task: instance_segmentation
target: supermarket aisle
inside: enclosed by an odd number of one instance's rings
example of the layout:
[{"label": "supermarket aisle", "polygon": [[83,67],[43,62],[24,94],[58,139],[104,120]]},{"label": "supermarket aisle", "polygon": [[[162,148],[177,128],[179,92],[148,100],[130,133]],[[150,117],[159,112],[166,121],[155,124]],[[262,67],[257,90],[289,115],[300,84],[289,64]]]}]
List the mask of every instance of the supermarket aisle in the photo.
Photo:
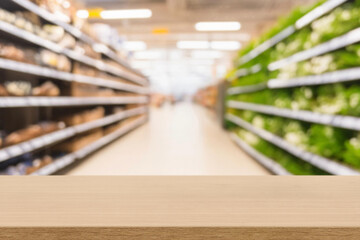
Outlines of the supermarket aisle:
[{"label": "supermarket aisle", "polygon": [[233,144],[226,133],[218,126],[212,114],[207,110],[199,106],[188,103],[181,103],[174,106],[167,106],[162,109],[152,109],[150,122],[113,143],[86,159],[79,165],[67,173],[71,175],[245,175],[254,175],[267,174],[269,173],[265,170]]}]

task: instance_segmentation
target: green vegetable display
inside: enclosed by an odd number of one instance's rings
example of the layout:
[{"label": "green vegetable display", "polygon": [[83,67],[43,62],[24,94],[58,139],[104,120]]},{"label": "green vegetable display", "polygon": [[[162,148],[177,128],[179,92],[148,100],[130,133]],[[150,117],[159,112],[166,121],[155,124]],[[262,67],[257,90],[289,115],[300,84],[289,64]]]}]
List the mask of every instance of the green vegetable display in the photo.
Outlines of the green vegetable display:
[{"label": "green vegetable display", "polygon": [[[257,40],[252,41],[245,49],[240,51],[235,62],[235,69],[229,72],[230,87],[249,86],[264,83],[271,79],[294,81],[299,77],[323,74],[346,69],[360,67],[360,43],[355,44],[298,62],[287,64],[275,71],[268,71],[268,64],[289,57],[301,51],[307,50],[340,36],[360,27],[360,0],[352,0],[339,6],[305,26],[275,45],[249,61],[241,63],[240,59],[262,43],[286,28],[293,25],[300,18],[326,1],[320,1],[312,7],[299,8],[292,12],[288,18],[282,18],[276,26]],[[351,167],[360,171],[360,132],[318,124],[299,121],[288,118],[262,114],[253,111],[232,109],[228,108],[226,112],[233,114],[259,128],[264,129],[280,137],[289,143],[307,151]],[[226,102],[230,100],[260,104],[293,110],[305,110],[317,113],[360,117],[360,86],[359,81],[346,82],[311,86],[306,86],[278,89],[267,89],[254,92],[226,96]],[[232,123],[227,122],[228,128],[261,153],[275,160],[291,173],[304,175],[313,174],[327,174],[322,171],[272,144],[239,127]],[[235,78],[237,69],[247,69],[257,65],[261,66],[261,71]]]},{"label": "green vegetable display", "polygon": [[[236,111],[236,115],[258,128],[264,129],[276,135],[281,137],[289,143],[309,152],[343,163],[348,164],[355,168],[360,168],[360,158],[356,157],[360,154],[360,140],[358,132],[316,124],[309,124],[305,122],[261,114],[250,111]],[[251,138],[242,137],[245,141],[254,146],[256,142],[248,140]],[[262,152],[267,151],[259,149]]]}]

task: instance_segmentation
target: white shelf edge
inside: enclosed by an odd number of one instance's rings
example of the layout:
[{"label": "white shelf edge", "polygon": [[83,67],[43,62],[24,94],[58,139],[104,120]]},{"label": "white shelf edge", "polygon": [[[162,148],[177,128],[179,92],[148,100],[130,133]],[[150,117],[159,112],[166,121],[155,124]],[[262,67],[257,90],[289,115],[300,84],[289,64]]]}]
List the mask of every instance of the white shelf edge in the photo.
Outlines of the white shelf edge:
[{"label": "white shelf edge", "polygon": [[252,157],[259,163],[264,167],[273,173],[277,175],[293,175],[289,172],[283,167],[272,159],[269,158],[264,155],[256,150],[244,141],[234,133],[230,133],[230,138],[243,150]]},{"label": "white shelf edge", "polygon": [[28,107],[40,107],[71,106],[94,105],[106,105],[129,104],[144,104],[149,102],[147,97],[140,96],[134,97],[130,96],[128,97],[0,97],[0,108],[5,108]]},{"label": "white shelf edge", "polygon": [[326,114],[318,113],[310,111],[300,110],[294,110],[259,104],[249,103],[237,101],[229,101],[226,105],[230,108],[248,110],[262,113],[272,115],[299,120],[308,122],[321,124],[346,129],[360,131],[360,118],[351,116],[347,116]]},{"label": "white shelf edge", "polygon": [[234,76],[230,77],[229,80],[232,81],[238,78],[243,77],[248,75],[257,73],[261,71],[262,70],[262,66],[260,64],[256,64],[249,68],[245,68],[239,69],[235,72]]},{"label": "white shelf edge", "polygon": [[257,47],[239,59],[238,65],[247,63],[267,50],[286,38],[294,33],[295,31],[300,29],[309,24],[313,21],[327,13],[342,4],[349,0],[328,0],[328,1],[314,9],[299,19],[298,19],[296,23],[286,28],[279,33],[274,36],[261,44]]},{"label": "white shelf edge", "polygon": [[267,89],[266,83],[260,83],[258,84],[250,85],[246,86],[232,87],[227,89],[227,94],[230,95],[235,95],[248,93],[260,91],[266,89]]},{"label": "white shelf edge", "polygon": [[73,153],[68,154],[56,160],[52,163],[42,168],[31,174],[32,175],[51,175],[68,166],[77,160],[85,157],[95,151],[99,149],[109,143],[113,141],[130,131],[138,127],[146,122],[146,117],[142,117],[124,126],[112,133],[108,135],[103,137],[95,142]]},{"label": "white shelf edge", "polygon": [[117,122],[126,118],[146,113],[148,109],[145,107],[139,107],[139,108],[128,110],[115,114],[100,119],[74,126],[63,129],[41,136],[22,143],[21,143],[1,149],[0,150],[0,162],[6,161],[12,158],[20,156],[26,153],[34,151],[45,147],[68,138],[72,137],[76,135],[96,128],[101,127]]},{"label": "white shelf edge", "polygon": [[231,114],[227,114],[226,119],[247,130],[257,135],[267,141],[279,147],[302,160],[311,164],[316,167],[325,171],[331,174],[338,175],[360,175],[360,172],[340,163],[334,161],[301,149],[289,143],[283,139],[263,129],[257,128],[247,122],[236,116]]},{"label": "white shelf edge", "polygon": [[122,83],[111,80],[101,78],[85,76],[85,75],[74,74],[67,72],[60,71],[45,67],[16,61],[7,59],[0,58],[0,69],[4,69],[38,76],[51,78],[64,81],[84,83],[98,86],[111,88],[113,89],[131,92],[142,94],[147,94],[150,92],[147,88],[130,84]]},{"label": "white shelf edge", "polygon": [[335,8],[348,1],[349,0],[329,0],[317,7],[307,14],[302,17],[296,21],[295,25],[296,29],[300,29],[304,27],[312,22],[318,18],[322,16]]},{"label": "white shelf edge", "polygon": [[310,58],[318,56],[332,51],[337,50],[360,41],[360,27],[350,31],[338,37],[336,37],[324,43],[317,45],[313,48],[296,53],[289,57],[273,62],[268,65],[268,69],[271,71],[277,70],[289,64],[298,62],[310,59]]}]

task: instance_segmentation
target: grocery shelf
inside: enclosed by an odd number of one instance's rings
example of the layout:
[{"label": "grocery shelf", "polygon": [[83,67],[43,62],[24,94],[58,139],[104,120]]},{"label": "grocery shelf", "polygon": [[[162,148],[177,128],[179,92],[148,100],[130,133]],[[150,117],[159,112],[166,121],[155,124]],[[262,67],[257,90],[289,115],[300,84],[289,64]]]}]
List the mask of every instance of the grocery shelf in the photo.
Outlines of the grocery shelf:
[{"label": "grocery shelf", "polygon": [[255,92],[263,90],[267,88],[267,84],[265,83],[260,83],[258,84],[250,85],[246,86],[232,87],[228,89],[227,90],[227,94],[230,95],[234,95],[248,93]]},{"label": "grocery shelf", "polygon": [[253,111],[271,115],[279,116],[298,120],[303,121],[326,125],[341,128],[353,130],[360,131],[360,118],[356,117],[326,114],[323,114],[310,111],[298,110],[294,110],[282,108],[275,107],[266,105],[242,102],[238,101],[229,101],[226,105],[230,108]]},{"label": "grocery shelf", "polygon": [[76,161],[77,159],[81,159],[94,152],[104,146],[115,140],[128,132],[143,124],[147,121],[147,118],[144,116],[138,119],[137,119],[132,122],[127,124],[109,135],[105,136],[91,144],[73,153],[68,154],[61,158],[57,159],[52,163],[46,166],[31,174],[32,175],[50,175],[55,173]]},{"label": "grocery shelf", "polygon": [[104,71],[133,82],[143,85],[147,85],[148,83],[144,78],[134,75],[115,67],[105,63],[103,61],[94,59],[72,50],[64,48],[59,45],[55,43],[45,39],[25,30],[19,28],[13,25],[3,21],[0,21],[0,30],[5,32],[36,45],[40,46],[60,54],[63,54],[70,58],[74,60],[88,65],[96,68],[102,71]]},{"label": "grocery shelf", "polygon": [[24,8],[30,11],[49,22],[54,24],[60,26],[75,37],[90,45],[94,48],[97,44],[101,44],[104,48],[101,52],[124,67],[125,67],[131,71],[144,77],[140,72],[132,68],[122,58],[118,57],[116,53],[109,49],[109,47],[104,44],[98,43],[89,36],[85,34],[80,30],[72,25],[65,22],[60,19],[56,15],[49,12],[45,9],[36,5],[36,4],[28,0],[11,0],[14,2]]},{"label": "grocery shelf", "polygon": [[279,164],[274,161],[274,160],[267,157],[256,150],[249,145],[234,133],[230,133],[230,138],[243,150],[252,157],[263,166],[267,169],[273,173],[277,175],[293,175],[290,173]]},{"label": "grocery shelf", "polygon": [[318,7],[314,9],[307,14],[302,17],[298,20],[297,20],[295,24],[288,27],[283,30],[268,40],[264,42],[254,49],[247,54],[240,58],[238,62],[238,65],[247,63],[267,50],[294,33],[295,31],[300,29],[309,24],[313,21],[332,10],[342,4],[349,0],[329,0],[324,3]]},{"label": "grocery shelf", "polygon": [[360,175],[360,172],[340,163],[334,161],[301,149],[293,145],[281,138],[263,129],[258,128],[236,116],[231,114],[227,114],[226,119],[247,130],[257,135],[267,141],[279,147],[302,160],[309,163],[318,168],[331,174],[338,175]]},{"label": "grocery shelf", "polygon": [[148,103],[148,98],[144,96],[138,96],[136,97],[130,96],[126,97],[0,97],[0,108],[30,107],[44,107],[67,106],[95,105],[106,105],[129,104],[143,104]]},{"label": "grocery shelf", "polygon": [[360,80],[360,67],[352,68],[330,72],[325,73],[317,75],[311,75],[302,77],[298,77],[284,80],[282,79],[271,79],[264,83],[244,86],[236,87],[229,88],[227,91],[228,95],[233,95],[254,92],[263,90],[267,88],[270,89],[288,88],[306,86],[320,85],[337,83],[341,82],[345,82],[354,81]]},{"label": "grocery shelf", "polygon": [[25,142],[20,143],[15,145],[0,149],[0,162],[2,162],[10,159],[45,147],[65,139],[72,137],[76,135],[90,130],[108,125],[129,117],[138,115],[143,114],[147,112],[147,107],[140,107],[138,108],[124,111],[96,120],[86,123],[70,127],[35,138]]},{"label": "grocery shelf", "polygon": [[125,91],[142,94],[147,94],[150,92],[147,88],[131,84],[122,83],[111,80],[101,78],[85,76],[85,75],[74,74],[66,72],[60,71],[45,67],[41,66],[34,65],[11,60],[0,58],[0,69],[4,69],[38,76],[51,78],[60,80],[64,81],[84,83],[104,87],[110,88],[118,90]]},{"label": "grocery shelf", "polygon": [[289,57],[273,62],[268,65],[268,69],[271,71],[277,70],[289,64],[298,62],[306,60],[335,50],[340,49],[349,45],[356,43],[360,41],[360,27],[350,31],[343,35],[334,38],[324,43],[318,45],[310,49],[298,52]]}]

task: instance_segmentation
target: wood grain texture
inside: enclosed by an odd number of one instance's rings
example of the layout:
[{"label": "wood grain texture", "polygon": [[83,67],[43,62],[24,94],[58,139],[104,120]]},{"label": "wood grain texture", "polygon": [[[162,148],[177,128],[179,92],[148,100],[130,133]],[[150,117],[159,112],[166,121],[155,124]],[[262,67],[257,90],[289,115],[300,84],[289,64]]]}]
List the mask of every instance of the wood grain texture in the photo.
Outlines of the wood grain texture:
[{"label": "wood grain texture", "polygon": [[236,236],[247,236],[242,239],[320,239],[358,239],[360,232],[360,178],[356,177],[220,177],[172,177],[164,176],[144,177],[140,176],[122,177],[68,177],[55,176],[51,177],[0,177],[0,239],[31,239],[71,239],[75,236],[82,236],[75,239],[111,239],[115,236],[124,239],[240,239]]}]

